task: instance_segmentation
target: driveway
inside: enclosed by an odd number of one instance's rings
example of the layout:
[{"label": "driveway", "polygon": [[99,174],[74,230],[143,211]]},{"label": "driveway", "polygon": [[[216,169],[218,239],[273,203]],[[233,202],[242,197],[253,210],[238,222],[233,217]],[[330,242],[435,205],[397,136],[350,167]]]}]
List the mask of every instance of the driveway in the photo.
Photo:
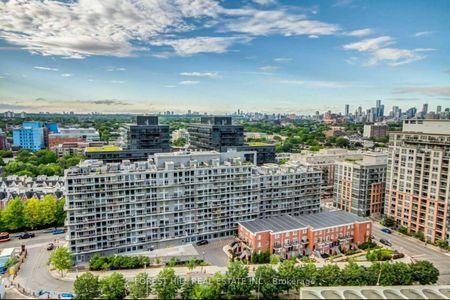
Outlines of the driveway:
[{"label": "driveway", "polygon": [[210,241],[207,245],[199,246],[195,246],[196,249],[202,258],[204,252],[204,260],[211,265],[215,266],[224,267],[228,266],[228,257],[224,251],[223,252],[223,247],[228,244],[230,244],[234,239],[229,239],[216,240]]}]

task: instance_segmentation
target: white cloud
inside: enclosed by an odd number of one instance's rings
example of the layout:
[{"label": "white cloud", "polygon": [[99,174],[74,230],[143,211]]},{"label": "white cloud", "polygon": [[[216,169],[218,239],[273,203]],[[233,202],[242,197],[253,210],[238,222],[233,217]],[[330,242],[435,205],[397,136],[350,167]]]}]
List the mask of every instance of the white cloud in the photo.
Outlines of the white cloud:
[{"label": "white cloud", "polygon": [[332,88],[330,89],[337,88],[343,88],[348,86],[344,84],[339,82],[330,81],[326,81],[296,80],[281,80],[280,83],[294,85],[299,85],[311,88]]},{"label": "white cloud", "polygon": [[280,63],[287,63],[292,61],[292,58],[280,57],[276,58],[274,58],[274,61]]},{"label": "white cloud", "polygon": [[373,30],[369,28],[364,28],[366,29],[362,29],[351,31],[344,34],[348,36],[360,37],[372,34],[373,32]]},{"label": "white cloud", "polygon": [[179,84],[182,85],[196,85],[200,83],[200,81],[188,80],[184,80],[186,81],[180,81]]},{"label": "white cloud", "polygon": [[[337,34],[341,31],[338,25],[310,19],[305,15],[282,8],[267,10],[253,8],[249,6],[231,9],[222,7],[220,1],[206,0],[175,0],[157,1],[135,0],[83,0],[66,2],[53,0],[41,1],[29,1],[12,0],[0,2],[0,38],[31,52],[47,56],[61,56],[65,58],[83,58],[87,56],[98,55],[122,57],[134,56],[144,51],[149,51],[152,46],[171,46],[177,55],[187,56],[199,53],[224,53],[233,44],[251,41],[251,36],[276,34],[285,36],[300,35],[316,36]],[[206,28],[228,34],[228,36],[207,37],[195,36],[187,38],[179,35],[186,32]],[[274,4],[275,0],[253,0],[260,4]],[[152,51],[153,56],[167,57],[171,54]],[[245,35],[235,37],[236,33]]]},{"label": "white cloud", "polygon": [[111,83],[116,84],[124,84],[125,82],[126,81],[118,80],[112,80]]},{"label": "white cloud", "polygon": [[424,59],[426,56],[420,53],[423,52],[435,50],[430,48],[405,49],[388,47],[388,46],[397,43],[394,39],[388,36],[382,36],[377,38],[365,39],[354,43],[343,45],[344,50],[353,50],[359,52],[366,52],[368,55],[368,60],[363,64],[367,66],[372,66],[383,62],[391,66],[397,66]]},{"label": "white cloud", "polygon": [[174,88],[177,86],[175,85],[164,85],[164,87],[169,88]]},{"label": "white cloud", "polygon": [[415,33],[416,38],[417,37],[426,36],[432,34],[432,32],[430,31],[421,31],[423,32],[419,32]]},{"label": "white cloud", "polygon": [[39,66],[34,66],[34,69],[42,70],[47,71],[52,71],[57,72],[60,70],[56,68],[45,67]]},{"label": "white cloud", "polygon": [[340,31],[340,27],[337,25],[309,19],[304,14],[296,14],[290,13],[283,9],[266,11],[258,10],[248,9],[246,10],[239,10],[234,11],[230,10],[227,11],[228,14],[236,14],[240,17],[238,19],[234,19],[230,22],[225,22],[224,29],[231,31],[255,35],[266,35],[277,34],[285,36],[302,35],[331,35],[336,34]]},{"label": "white cloud", "polygon": [[105,70],[109,72],[122,71],[126,71],[126,68],[120,67],[109,67]]},{"label": "white cloud", "polygon": [[216,78],[220,77],[219,73],[217,72],[183,72],[179,73],[180,76],[197,77],[203,77]]},{"label": "white cloud", "polygon": [[387,36],[383,36],[369,39],[365,39],[361,41],[349,44],[344,45],[344,49],[349,50],[355,50],[359,52],[368,51],[381,48],[382,47],[395,43],[393,39],[391,37]]},{"label": "white cloud", "polygon": [[309,35],[308,38],[311,39],[317,39],[320,37],[317,35]]},{"label": "white cloud", "polygon": [[278,2],[275,0],[253,0],[251,1],[260,5],[270,5],[275,4]]},{"label": "white cloud", "polygon": [[271,72],[275,71],[279,69],[279,66],[267,65],[263,66],[258,69],[265,72]]},{"label": "white cloud", "polygon": [[422,86],[406,87],[398,88],[394,90],[394,93],[399,94],[408,94],[412,93],[417,94],[421,94],[426,96],[441,97],[450,97],[450,85],[446,86]]},{"label": "white cloud", "polygon": [[183,56],[189,56],[194,54],[203,53],[223,53],[227,52],[229,47],[233,44],[237,42],[246,42],[250,40],[249,38],[245,37],[195,37],[193,38],[176,39],[168,40],[161,40],[152,42],[153,45],[160,46],[169,46],[173,48],[176,54]]},{"label": "white cloud", "polygon": [[74,75],[70,73],[62,73],[61,76],[64,77],[71,77]]},{"label": "white cloud", "polygon": [[[162,34],[166,34],[170,32],[182,32],[193,29],[193,25],[186,23],[187,19],[209,18],[216,17],[220,5],[216,2],[207,0],[185,1],[174,0],[162,1],[129,0],[125,1],[115,0],[85,0],[65,2],[61,1],[24,1],[12,0],[0,2],[0,37],[13,44],[21,46],[31,52],[46,55],[55,55],[73,58],[81,58],[92,55],[105,55],[122,57],[131,56],[137,51],[147,51],[148,42]],[[139,46],[135,45],[132,41],[139,41]]]}]

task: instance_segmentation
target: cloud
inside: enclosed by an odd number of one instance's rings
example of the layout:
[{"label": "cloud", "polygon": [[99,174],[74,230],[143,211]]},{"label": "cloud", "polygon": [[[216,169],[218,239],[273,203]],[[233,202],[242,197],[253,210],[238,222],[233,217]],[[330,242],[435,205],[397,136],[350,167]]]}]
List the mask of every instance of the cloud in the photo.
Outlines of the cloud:
[{"label": "cloud", "polygon": [[109,67],[105,70],[109,72],[122,71],[126,71],[126,68],[121,67],[117,68],[119,67]]},{"label": "cloud", "polygon": [[415,33],[415,36],[418,37],[431,35],[433,33],[430,31],[421,31],[423,32],[419,32]]},{"label": "cloud", "polygon": [[344,84],[339,82],[329,81],[321,81],[301,80],[281,80],[280,83],[294,85],[299,85],[311,88],[332,88],[330,89],[337,88],[343,88],[348,86]]},{"label": "cloud", "polygon": [[[172,46],[175,55],[187,56],[199,53],[224,53],[232,44],[249,42],[253,36],[280,35],[286,36],[299,35],[317,36],[338,34],[341,30],[338,25],[310,19],[306,15],[282,6],[267,11],[258,6],[275,4],[275,0],[254,0],[257,8],[247,5],[240,8],[224,8],[220,1],[206,0],[191,0],[187,1],[175,0],[157,1],[135,0],[95,0],[61,1],[52,0],[40,1],[28,1],[12,0],[0,2],[0,38],[32,53],[47,56],[61,56],[65,58],[80,59],[93,55],[124,57],[135,56],[151,50],[152,56],[169,57],[171,53],[153,51],[154,46]],[[210,29],[224,34],[210,37],[194,35],[204,29]],[[306,13],[313,13],[318,10],[302,9]],[[189,37],[185,36],[187,32],[194,32]]]},{"label": "cloud", "polygon": [[177,86],[175,85],[164,85],[164,87],[169,88],[174,88]]},{"label": "cloud", "polygon": [[426,96],[441,97],[446,97],[450,96],[450,85],[446,86],[422,86],[406,87],[396,88],[394,91],[395,94],[407,94],[411,93],[416,94],[421,94]]},{"label": "cloud", "polygon": [[338,0],[331,6],[336,7],[343,7],[351,5],[353,2],[353,0]]},{"label": "cloud", "polygon": [[196,85],[200,83],[200,81],[188,80],[184,80],[186,81],[180,81],[179,84],[182,85]]},{"label": "cloud", "polygon": [[276,58],[273,59],[273,60],[278,63],[287,63],[292,61],[292,58],[280,57]]},{"label": "cloud", "polygon": [[361,41],[349,44],[343,45],[344,49],[349,50],[355,50],[359,52],[367,51],[372,50],[378,49],[396,42],[390,37],[388,36],[382,36],[380,37],[368,39],[365,39]]},{"label": "cloud", "polygon": [[39,66],[34,66],[33,68],[35,69],[47,71],[52,71],[57,72],[60,71],[56,68],[52,68]]},{"label": "cloud", "polygon": [[[293,14],[284,9],[276,10],[255,10],[249,9],[247,10],[241,10],[235,13],[240,13],[239,18],[233,20],[225,23],[223,28],[230,31],[244,33],[256,36],[265,35],[271,35],[276,34],[285,36],[304,35],[332,35],[336,34],[342,29],[337,25],[309,19],[304,14]],[[228,13],[234,13],[229,11],[228,11]]]},{"label": "cloud", "polygon": [[309,35],[308,38],[311,39],[317,39],[320,37],[317,35]]},{"label": "cloud", "polygon": [[176,0],[160,1],[130,0],[124,1],[114,0],[104,1],[100,0],[60,1],[24,1],[13,0],[0,2],[0,37],[12,44],[21,46],[32,53],[38,53],[42,55],[56,55],[71,58],[82,58],[92,55],[102,55],[122,57],[132,56],[139,51],[147,51],[149,41],[163,34],[185,32],[196,28],[185,20],[205,19],[216,17],[219,9],[219,4],[213,1],[204,0],[190,1],[180,1]]},{"label": "cloud", "polygon": [[275,0],[252,0],[252,2],[253,2],[260,5],[272,5],[277,3],[277,1]]},{"label": "cloud", "polygon": [[219,73],[217,72],[183,72],[179,73],[180,76],[197,77],[203,77],[216,78],[220,77]]},{"label": "cloud", "polygon": [[190,56],[194,54],[203,53],[223,53],[227,52],[229,47],[233,44],[237,42],[241,42],[241,43],[250,41],[250,39],[246,37],[196,37],[192,38],[177,39],[167,40],[161,40],[152,42],[153,45],[160,46],[168,46],[172,47],[176,54],[183,56]]},{"label": "cloud", "polygon": [[113,105],[120,106],[127,106],[131,104],[125,102],[112,99],[107,99],[109,100],[96,100],[91,102],[94,104],[101,105],[105,105],[109,106]]},{"label": "cloud", "polygon": [[125,82],[126,81],[118,80],[112,80],[111,83],[116,84],[124,84]]},{"label": "cloud", "polygon": [[279,66],[267,65],[261,67],[258,69],[264,72],[271,72],[275,71],[279,69]]},{"label": "cloud", "polygon": [[381,36],[376,38],[365,39],[358,42],[347,44],[342,47],[346,50],[351,50],[359,52],[366,52],[368,55],[368,60],[363,64],[367,66],[372,66],[383,62],[391,66],[397,66],[424,59],[426,56],[420,53],[433,50],[435,49],[427,48],[406,49],[387,47],[397,42],[390,36]]},{"label": "cloud", "polygon": [[369,28],[364,28],[366,29],[361,29],[352,31],[345,33],[345,35],[350,36],[356,37],[360,37],[372,34],[373,32],[373,30]]},{"label": "cloud", "polygon": [[71,77],[74,75],[69,73],[68,73],[64,73],[60,75],[63,77]]}]

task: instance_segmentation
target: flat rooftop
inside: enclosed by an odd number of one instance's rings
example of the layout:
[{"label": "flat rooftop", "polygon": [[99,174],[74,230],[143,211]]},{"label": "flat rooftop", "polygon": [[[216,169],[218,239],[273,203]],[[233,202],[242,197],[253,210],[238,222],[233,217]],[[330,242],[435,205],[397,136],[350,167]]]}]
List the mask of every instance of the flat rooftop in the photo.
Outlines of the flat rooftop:
[{"label": "flat rooftop", "polygon": [[293,217],[289,215],[282,216],[265,219],[260,219],[244,222],[239,222],[239,224],[254,234],[258,232],[271,231],[274,233],[294,230],[305,229],[310,225],[314,230],[331,227],[359,222],[364,222],[370,219],[360,217],[356,215],[339,210],[334,211],[330,211]]}]

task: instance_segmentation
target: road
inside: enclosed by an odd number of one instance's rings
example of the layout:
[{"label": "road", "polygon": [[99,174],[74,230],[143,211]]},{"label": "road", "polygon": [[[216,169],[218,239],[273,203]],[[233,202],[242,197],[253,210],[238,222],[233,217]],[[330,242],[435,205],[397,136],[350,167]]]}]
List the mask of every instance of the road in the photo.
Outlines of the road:
[{"label": "road", "polygon": [[69,282],[58,280],[51,276],[48,270],[48,261],[51,252],[46,250],[48,243],[53,242],[57,239],[63,240],[65,235],[56,235],[38,232],[35,238],[20,240],[15,238],[8,242],[0,244],[0,248],[20,247],[22,244],[26,245],[26,249],[28,250],[28,254],[17,275],[14,281],[29,290],[37,292],[41,290],[45,290],[67,292],[71,292],[73,289],[73,284]]},{"label": "road", "polygon": [[380,229],[384,227],[374,221],[373,234],[378,241],[381,238],[388,240],[392,243],[392,247],[400,252],[410,256],[416,260],[427,260],[433,263],[440,271],[440,276],[438,284],[450,284],[450,256],[443,252],[435,250],[430,247],[425,247],[425,244],[419,240],[410,238],[395,232],[388,234],[383,233]]}]

